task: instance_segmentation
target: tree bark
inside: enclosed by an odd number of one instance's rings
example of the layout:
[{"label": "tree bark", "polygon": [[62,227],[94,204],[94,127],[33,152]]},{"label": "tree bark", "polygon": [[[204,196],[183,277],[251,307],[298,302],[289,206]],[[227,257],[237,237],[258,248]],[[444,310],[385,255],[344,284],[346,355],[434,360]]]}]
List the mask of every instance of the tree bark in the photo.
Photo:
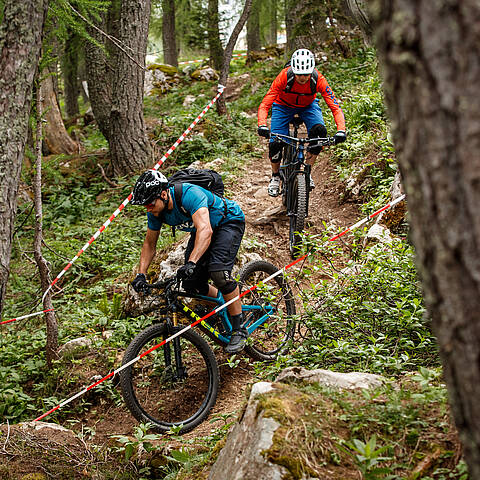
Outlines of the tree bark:
[{"label": "tree bark", "polygon": [[145,61],[150,11],[150,0],[123,0],[121,10],[120,39],[124,45],[131,48],[130,53],[137,63],[121,54],[117,57],[118,61],[116,67],[116,80],[113,86],[113,99],[110,119],[111,123],[110,153],[115,175],[119,176],[137,172],[151,164],[151,147],[147,136],[143,113],[143,103],[145,71],[141,66],[145,67]]},{"label": "tree bark", "polygon": [[119,47],[108,40],[95,29],[91,29],[92,36],[107,45],[109,53],[108,58],[101,49],[91,44],[86,49],[87,68],[89,79],[89,92],[92,109],[100,129],[108,141],[114,174],[118,176],[130,174],[145,168],[151,163],[151,148],[147,136],[143,113],[144,70],[150,9],[150,0],[123,0],[113,2],[100,27],[121,41]]},{"label": "tree bark", "polygon": [[372,28],[366,3],[366,0],[345,0],[346,7],[355,22],[366,36],[365,40],[370,43],[372,35]]},{"label": "tree bark", "polygon": [[[232,32],[226,47],[225,46],[223,64],[219,80],[219,84],[225,86],[227,85],[229,71],[233,50],[239,35],[245,24],[249,16],[252,0],[245,0],[244,8],[240,17]],[[225,100],[222,94],[217,101],[217,112],[221,115],[227,115],[227,110]]]},{"label": "tree bark", "polygon": [[271,0],[270,5],[269,31],[269,35],[268,40],[271,45],[277,45],[277,34],[278,30],[277,11],[278,7],[277,4],[277,0]]},{"label": "tree bark", "polygon": [[[91,42],[86,42],[85,47],[85,64],[89,98],[93,113],[98,126],[104,137],[108,140],[110,137],[110,116],[112,97],[112,86],[114,79],[114,66],[116,62],[116,57],[117,49],[96,29],[92,27],[87,30],[88,32],[96,42],[105,47],[106,52]],[[101,19],[96,26],[103,31],[118,31],[119,27],[118,23],[118,9],[113,2],[107,13],[103,15]]]},{"label": "tree bark", "polygon": [[261,51],[260,30],[260,0],[252,0],[252,4],[250,12],[247,23],[247,54],[253,51]]},{"label": "tree bark", "polygon": [[[41,88],[36,102],[37,108],[36,147],[36,171],[33,184],[34,195],[35,217],[34,255],[40,274],[42,292],[45,292],[49,287],[50,283],[49,276],[50,272],[47,262],[43,256],[42,252],[43,232],[43,217],[42,194],[41,186],[42,184],[42,121],[43,103]],[[55,313],[52,311],[45,313],[47,329],[46,356],[47,365],[51,367],[53,360],[57,359],[58,341],[58,326]],[[45,310],[53,309],[51,294],[47,292],[43,304]]]},{"label": "tree bark", "polygon": [[64,46],[64,53],[61,59],[61,65],[63,76],[65,107],[65,113],[68,119],[76,116],[80,114],[78,99],[80,92],[80,84],[78,76],[78,70],[80,50],[80,40],[78,35],[70,31]]},{"label": "tree bark", "polygon": [[296,19],[301,17],[301,13],[304,8],[304,0],[285,0],[285,14],[286,36],[287,37],[286,42],[285,55],[289,58],[293,52],[295,50],[301,46],[297,39],[297,34],[295,30],[296,23]]},{"label": "tree bark", "polygon": [[52,75],[48,75],[41,83],[40,92],[42,104],[42,109],[45,113],[45,118],[47,122],[45,126],[45,136],[44,141],[50,153],[55,154],[64,154],[71,155],[79,152],[79,146],[68,134],[64,125],[60,110],[58,106],[57,97],[54,90],[53,79]]},{"label": "tree bark", "polygon": [[208,40],[210,60],[213,66],[216,70],[221,71],[223,64],[223,55],[224,53],[220,38],[218,0],[208,0]]},{"label": "tree bark", "polygon": [[[162,35],[164,58],[164,63],[178,67],[178,55],[176,43],[175,16],[175,0],[162,0],[162,8],[163,12],[162,21]],[[148,23],[147,25],[147,31],[148,29]]]},{"label": "tree bark", "polygon": [[439,0],[435,2],[412,0],[373,0],[371,7],[371,17],[377,46],[384,73],[384,86],[397,154],[407,196],[411,220],[412,239],[415,246],[417,263],[423,286],[425,300],[437,338],[454,419],[464,446],[464,455],[469,468],[469,478],[480,478],[480,321],[478,315],[480,307],[480,97],[478,93],[480,29],[480,5],[478,0]]},{"label": "tree bark", "polygon": [[5,0],[2,21],[0,27],[0,316],[3,309],[4,296],[9,273],[11,246],[16,210],[16,199],[28,127],[34,75],[39,61],[43,28],[49,0]]}]

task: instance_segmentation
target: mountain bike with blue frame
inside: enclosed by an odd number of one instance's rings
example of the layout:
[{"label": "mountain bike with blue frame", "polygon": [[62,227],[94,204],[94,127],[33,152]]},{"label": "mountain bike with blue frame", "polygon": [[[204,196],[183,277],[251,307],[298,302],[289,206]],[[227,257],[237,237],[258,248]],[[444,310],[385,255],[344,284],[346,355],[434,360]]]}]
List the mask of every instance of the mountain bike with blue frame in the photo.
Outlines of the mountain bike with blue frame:
[{"label": "mountain bike with blue frame", "polygon": [[[135,336],[125,352],[122,365],[131,364],[121,372],[121,388],[126,405],[138,421],[151,423],[155,431],[164,432],[174,429],[178,433],[185,433],[195,428],[204,420],[215,403],[219,385],[219,371],[217,362],[211,347],[201,335],[191,328],[179,334],[184,327],[201,319],[209,312],[225,303],[220,292],[216,298],[189,293],[182,290],[176,277],[162,282],[148,285],[149,290],[163,290],[151,299],[160,301],[161,305],[154,310],[158,313],[158,321]],[[239,282],[242,292],[249,291],[242,298],[242,309],[249,336],[245,350],[253,359],[271,361],[283,350],[294,337],[296,309],[293,294],[282,273],[269,282],[262,281],[279,270],[266,261],[254,261],[245,265],[239,273]],[[232,327],[225,308],[198,323],[198,327],[217,344],[225,346],[229,341]],[[162,345],[162,341],[176,334],[174,339]]]},{"label": "mountain bike with blue frame", "polygon": [[282,183],[282,193],[283,203],[287,210],[287,215],[289,218],[289,246],[291,257],[296,258],[301,252],[300,248],[302,241],[301,233],[303,232],[305,225],[305,220],[308,214],[311,166],[305,163],[305,155],[309,145],[322,146],[334,145],[334,137],[320,138],[298,138],[298,128],[303,122],[298,116],[294,116],[290,125],[290,135],[284,135],[272,132],[271,137],[277,142],[284,143],[282,161],[280,168],[280,176]]}]

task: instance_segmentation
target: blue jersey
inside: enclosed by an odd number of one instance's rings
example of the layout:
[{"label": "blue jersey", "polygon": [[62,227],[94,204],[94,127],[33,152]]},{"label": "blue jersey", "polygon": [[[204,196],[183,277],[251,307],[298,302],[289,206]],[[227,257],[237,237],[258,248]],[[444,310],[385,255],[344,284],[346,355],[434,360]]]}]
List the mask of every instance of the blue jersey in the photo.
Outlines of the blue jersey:
[{"label": "blue jersey", "polygon": [[[160,230],[162,223],[177,227],[181,230],[190,231],[195,231],[192,219],[192,215],[200,208],[205,207],[209,209],[210,222],[212,229],[227,222],[236,221],[243,222],[245,219],[244,213],[236,202],[228,199],[224,199],[199,186],[183,182],[181,206],[185,209],[186,214],[177,206],[174,193],[174,186],[170,187],[169,190],[173,203],[173,209],[169,211],[164,210],[158,218],[151,213],[147,213],[148,221],[148,228],[156,231]],[[227,209],[225,215],[225,202],[226,202]]]}]

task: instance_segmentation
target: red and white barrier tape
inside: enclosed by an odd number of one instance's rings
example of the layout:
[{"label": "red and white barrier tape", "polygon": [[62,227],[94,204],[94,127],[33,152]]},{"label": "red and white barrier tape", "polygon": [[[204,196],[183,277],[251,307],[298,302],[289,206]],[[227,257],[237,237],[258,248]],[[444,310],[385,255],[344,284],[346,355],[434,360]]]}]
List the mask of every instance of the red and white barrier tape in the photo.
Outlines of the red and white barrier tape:
[{"label": "red and white barrier tape", "polygon": [[[98,237],[112,222],[121,212],[132,199],[132,193],[130,193],[126,199],[122,203],[113,213],[108,219],[95,233],[83,247],[78,252],[57,276],[46,290],[42,297],[42,302],[49,291],[69,269],[73,264]],[[199,121],[218,99],[223,92],[225,87],[222,85],[218,85],[218,93],[202,111],[164,155],[154,166],[153,169],[157,170],[192,130]]]},{"label": "red and white barrier tape", "polygon": [[19,317],[4,321],[0,322],[0,325],[7,324],[14,321],[21,320],[27,318],[45,313],[52,311],[54,311],[53,307],[52,309],[48,309],[41,311],[29,314]]},{"label": "red and white barrier tape", "polygon": [[[181,335],[201,322],[219,312],[229,305],[257,288],[257,284],[234,298],[223,304],[184,328],[143,353],[117,369],[111,372],[106,376],[65,400],[56,406],[32,421],[39,421],[59,409],[93,389],[103,382],[119,373],[145,356]],[[339,238],[348,232],[352,231],[365,223],[380,213],[390,208],[404,199],[406,195],[402,195],[390,203],[348,228],[339,234],[332,237],[327,241],[333,241]],[[306,258],[308,254],[305,254],[262,281],[262,283],[266,283]]]},{"label": "red and white barrier tape", "polygon": [[[208,60],[208,58],[202,58],[204,59],[199,59],[187,61],[178,62],[179,66],[180,65],[192,64],[202,62],[206,60]],[[238,53],[232,55],[232,58],[242,57],[243,56],[247,56],[247,53]]]}]

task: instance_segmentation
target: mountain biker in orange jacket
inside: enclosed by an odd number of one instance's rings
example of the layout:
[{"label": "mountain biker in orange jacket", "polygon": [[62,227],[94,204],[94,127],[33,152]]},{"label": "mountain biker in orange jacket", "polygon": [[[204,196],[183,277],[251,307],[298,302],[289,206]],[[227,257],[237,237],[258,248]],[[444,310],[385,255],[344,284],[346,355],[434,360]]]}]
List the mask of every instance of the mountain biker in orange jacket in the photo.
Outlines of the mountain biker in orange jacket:
[{"label": "mountain biker in orange jacket", "polygon": [[[337,132],[334,137],[337,144],[346,141],[345,122],[344,115],[335,96],[326,79],[315,67],[315,59],[313,53],[306,49],[299,49],[294,52],[291,58],[290,66],[286,66],[276,78],[258,108],[258,134],[267,138],[271,137],[267,124],[268,112],[272,107],[271,132],[285,135],[289,135],[289,123],[297,113],[306,125],[309,138],[326,137],[327,133],[319,101],[316,97],[317,93],[321,94],[332,112],[337,128]],[[279,195],[280,183],[279,171],[282,152],[282,144],[270,138],[269,149],[269,157],[272,169],[272,177],[269,184],[268,191],[269,195],[274,197]],[[311,145],[306,156],[306,163],[313,166],[316,158],[322,147]],[[310,178],[310,187],[314,188],[313,178]]]}]

